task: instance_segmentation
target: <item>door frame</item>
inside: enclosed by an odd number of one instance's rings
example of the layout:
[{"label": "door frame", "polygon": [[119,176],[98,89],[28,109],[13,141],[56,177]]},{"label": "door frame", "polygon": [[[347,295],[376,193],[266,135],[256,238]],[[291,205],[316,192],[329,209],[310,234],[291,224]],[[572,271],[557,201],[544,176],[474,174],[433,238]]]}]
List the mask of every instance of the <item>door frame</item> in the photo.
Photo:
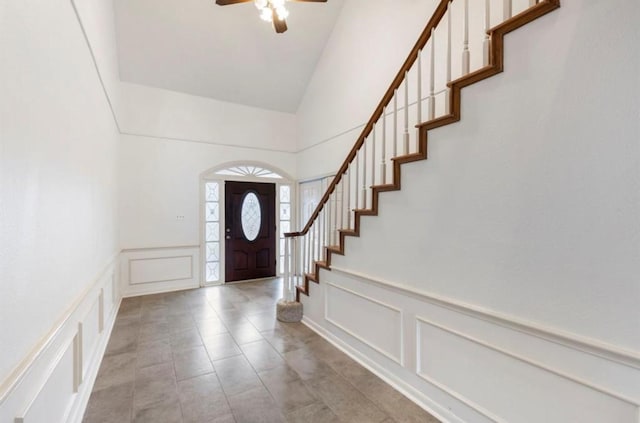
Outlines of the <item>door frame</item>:
[{"label": "door frame", "polygon": [[[225,200],[225,181],[272,183],[276,186],[275,212],[276,222],[276,277],[281,276],[280,267],[280,212],[280,186],[287,184],[290,188],[291,231],[297,227],[297,207],[298,185],[290,175],[278,168],[266,163],[255,161],[233,161],[214,166],[201,173],[199,185],[199,206],[200,260],[199,271],[200,287],[224,285],[226,281],[226,271],[225,267],[226,255],[224,244]],[[205,187],[207,182],[219,182],[219,240],[220,244],[219,261],[219,281],[207,283],[205,269],[206,264],[205,235],[205,202]],[[231,175],[221,175],[217,173],[238,166],[252,166],[259,167],[279,175],[282,178]]]}]

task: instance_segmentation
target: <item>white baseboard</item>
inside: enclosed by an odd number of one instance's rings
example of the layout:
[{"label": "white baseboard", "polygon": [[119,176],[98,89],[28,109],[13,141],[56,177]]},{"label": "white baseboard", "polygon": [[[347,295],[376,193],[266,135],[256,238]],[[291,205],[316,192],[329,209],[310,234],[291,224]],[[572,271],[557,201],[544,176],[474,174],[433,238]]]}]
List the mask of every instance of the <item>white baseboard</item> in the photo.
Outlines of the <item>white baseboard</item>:
[{"label": "white baseboard", "polygon": [[302,320],[303,325],[304,324],[367,369],[383,380],[395,389],[400,392],[412,401],[444,423],[464,423],[464,422],[426,397],[421,393],[361,353],[309,318],[305,316]]}]

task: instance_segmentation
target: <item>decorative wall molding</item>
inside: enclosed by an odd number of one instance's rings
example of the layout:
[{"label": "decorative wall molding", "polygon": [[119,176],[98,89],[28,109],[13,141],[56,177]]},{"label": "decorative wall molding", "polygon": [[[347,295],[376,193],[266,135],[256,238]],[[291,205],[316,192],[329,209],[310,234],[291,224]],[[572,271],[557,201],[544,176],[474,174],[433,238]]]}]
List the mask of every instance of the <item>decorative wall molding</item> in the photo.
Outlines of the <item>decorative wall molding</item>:
[{"label": "decorative wall molding", "polygon": [[126,249],[122,249],[120,253],[128,253],[145,251],[160,250],[166,250],[185,249],[200,248],[200,245],[180,245],[176,246],[169,246],[147,247],[142,247]]},{"label": "decorative wall molding", "polygon": [[[514,401],[523,401],[518,406],[533,416],[537,412],[536,405],[553,394],[565,407],[554,410],[555,421],[588,416],[583,421],[598,421],[606,415],[620,422],[637,423],[640,416],[640,372],[636,368],[609,356],[585,351],[583,345],[557,341],[549,336],[541,336],[540,332],[523,329],[519,324],[495,318],[484,311],[452,300],[421,293],[366,278],[353,272],[335,268],[330,271],[322,268],[324,282],[320,285],[311,284],[313,295],[302,298],[305,309],[304,323],[342,349],[358,361],[425,408],[447,408],[462,421],[505,423],[513,419]],[[342,318],[336,322],[326,310],[337,290],[355,296],[341,300],[340,309],[356,308],[363,321],[376,318],[378,310],[359,306],[355,297],[400,311],[404,317],[402,345],[405,350],[402,365],[387,355],[379,355],[371,341],[359,328],[344,327]],[[501,387],[500,399],[485,394],[477,380],[483,380],[494,389]],[[545,389],[537,391],[509,375],[518,375],[533,380]],[[518,392],[523,389],[536,397],[528,402],[510,391]],[[470,356],[482,364],[476,368],[468,360]],[[594,410],[588,410],[578,404],[593,404]],[[465,375],[475,379],[465,382]],[[378,326],[372,319],[372,327]]]},{"label": "decorative wall molding", "polygon": [[55,326],[23,361],[14,373],[12,379],[6,380],[0,401],[0,421],[11,421],[27,423],[48,421],[65,422],[80,422],[104,353],[120,302],[120,297],[113,282],[117,266],[118,254],[114,254],[92,284],[76,299],[59,320]]},{"label": "decorative wall molding", "polygon": [[145,295],[178,290],[197,288],[201,286],[200,275],[200,267],[201,250],[199,246],[178,246],[174,247],[157,247],[122,250],[120,267],[123,296]]},{"label": "decorative wall molding", "polygon": [[640,370],[640,352],[630,351],[589,338],[570,333],[551,327],[523,320],[513,316],[497,312],[418,289],[399,283],[381,279],[370,275],[338,267],[332,265],[331,271],[356,278],[417,299],[448,308],[454,311],[460,312],[495,324],[552,342]]},{"label": "decorative wall molding", "polygon": [[[188,255],[176,255],[178,256],[156,257],[148,258],[130,259],[128,262],[129,283],[133,285],[152,283],[177,281],[187,279],[192,279],[194,271],[193,264],[193,257]],[[134,275],[137,273],[136,268],[143,268],[146,264],[147,268],[155,262],[167,265],[172,264],[179,269],[187,272],[183,275],[175,274],[174,277],[158,278],[146,278],[140,279]],[[183,263],[177,263],[181,259],[185,259]]]},{"label": "decorative wall molding", "polygon": [[80,294],[58,320],[50,332],[45,335],[41,339],[32,349],[22,362],[18,364],[13,372],[0,385],[0,407],[16,387],[25,377],[33,363],[37,361],[47,349],[51,347],[62,328],[69,324],[70,319],[77,311],[90,293],[95,289],[109,270],[114,266],[119,253],[114,253],[108,260],[106,264],[98,275],[95,281]]},{"label": "decorative wall molding", "polygon": [[[601,386],[589,382],[554,368],[522,355],[483,341],[470,335],[461,332],[442,324],[437,323],[427,318],[416,316],[416,322],[421,322],[476,344],[512,358],[575,383],[578,384],[636,407],[640,407],[640,401],[630,398],[623,394],[609,390]],[[425,378],[426,376],[418,365],[418,376]],[[417,351],[418,358],[421,352]]]},{"label": "decorative wall molding", "polygon": [[[403,345],[404,345],[403,316],[402,310],[387,303],[380,301],[346,288],[327,282],[326,285],[326,298],[324,310],[324,316],[327,321],[374,350],[400,365],[403,365],[404,350]],[[354,297],[359,298],[375,306],[389,310],[398,316],[398,326],[394,329],[399,336],[398,345],[395,345],[398,349],[397,355],[387,350],[373,341],[357,334],[356,331],[348,328],[348,322],[340,323],[335,319],[330,317],[331,289],[336,289],[344,292]],[[386,333],[386,339],[394,339],[394,333]],[[352,313],[352,310],[347,310],[347,313]],[[381,330],[379,326],[375,330],[377,331]],[[372,323],[369,319],[367,325]]]}]

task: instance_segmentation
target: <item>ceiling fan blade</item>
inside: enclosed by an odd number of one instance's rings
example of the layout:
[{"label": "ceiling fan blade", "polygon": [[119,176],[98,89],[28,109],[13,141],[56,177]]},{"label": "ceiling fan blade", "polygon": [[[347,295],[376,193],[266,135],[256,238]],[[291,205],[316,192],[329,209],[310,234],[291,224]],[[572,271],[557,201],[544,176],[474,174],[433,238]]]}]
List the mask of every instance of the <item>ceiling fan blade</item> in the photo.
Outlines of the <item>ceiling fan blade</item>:
[{"label": "ceiling fan blade", "polygon": [[278,19],[274,9],[273,16],[273,25],[275,30],[277,34],[284,33],[288,29],[287,27],[286,20],[282,19],[282,20]]},{"label": "ceiling fan blade", "polygon": [[221,6],[237,4],[242,3],[252,2],[254,0],[216,0],[216,4]]}]

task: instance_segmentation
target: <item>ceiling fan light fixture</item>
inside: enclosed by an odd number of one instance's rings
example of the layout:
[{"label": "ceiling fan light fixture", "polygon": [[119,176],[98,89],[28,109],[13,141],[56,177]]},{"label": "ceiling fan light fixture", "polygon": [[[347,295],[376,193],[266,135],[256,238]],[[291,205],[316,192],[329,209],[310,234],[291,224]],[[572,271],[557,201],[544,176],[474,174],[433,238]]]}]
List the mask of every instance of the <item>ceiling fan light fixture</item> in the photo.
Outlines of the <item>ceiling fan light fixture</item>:
[{"label": "ceiling fan light fixture", "polygon": [[282,6],[283,7],[278,7],[275,9],[276,11],[277,16],[279,20],[284,20],[289,16],[289,12],[286,8]]},{"label": "ceiling fan light fixture", "polygon": [[232,5],[242,3],[248,3],[253,2],[255,6],[259,11],[261,19],[267,22],[270,22],[277,33],[280,34],[286,32],[288,28],[287,27],[286,19],[289,15],[289,12],[285,6],[288,1],[292,1],[310,3],[325,3],[329,0],[215,0],[217,5],[222,6]]},{"label": "ceiling fan light fixture", "polygon": [[271,10],[267,7],[264,8],[260,10],[260,18],[265,21],[268,22],[272,22],[273,20],[273,14]]}]

